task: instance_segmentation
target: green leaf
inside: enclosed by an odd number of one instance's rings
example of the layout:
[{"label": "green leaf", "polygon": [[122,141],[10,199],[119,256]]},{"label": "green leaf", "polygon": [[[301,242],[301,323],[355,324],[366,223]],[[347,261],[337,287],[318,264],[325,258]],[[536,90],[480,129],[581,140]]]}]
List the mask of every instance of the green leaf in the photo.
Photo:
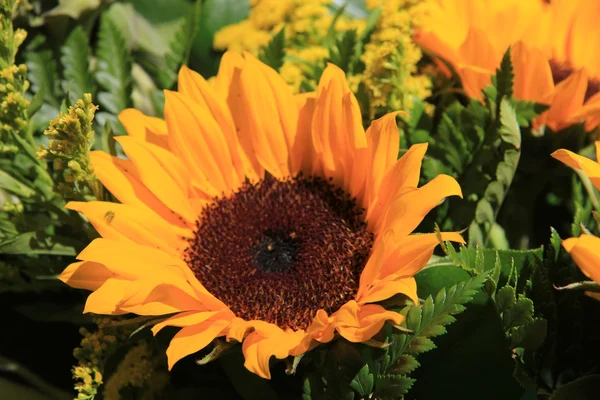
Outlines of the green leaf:
[{"label": "green leaf", "polygon": [[515,288],[507,285],[501,288],[497,293],[495,297],[496,304],[497,310],[499,314],[503,313],[515,305],[517,301],[516,298]]},{"label": "green leaf", "polygon": [[258,57],[262,62],[271,67],[277,71],[279,71],[282,66],[284,62],[286,41],[285,40],[285,26],[279,30],[279,32],[273,36],[269,43],[265,46],[261,52]]},{"label": "green leaf", "polygon": [[513,86],[514,74],[513,67],[511,59],[511,48],[509,47],[505,53],[500,64],[500,68],[496,70],[496,77],[497,99],[501,99],[504,97],[512,98],[513,90]]},{"label": "green leaf", "polygon": [[519,149],[521,145],[521,133],[516,113],[508,98],[504,97],[500,103],[500,126],[499,130],[502,141],[513,145],[517,149]]},{"label": "green leaf", "polygon": [[369,396],[373,390],[374,379],[374,375],[369,372],[369,365],[364,365],[349,385],[362,396],[365,397]]},{"label": "green leaf", "polygon": [[546,338],[547,328],[547,321],[544,319],[536,318],[531,321],[521,326],[517,327],[510,331],[511,347],[514,349],[520,347],[530,350],[535,350],[541,346]]},{"label": "green leaf", "polygon": [[112,18],[110,11],[103,13],[101,18],[97,48],[97,53],[96,80],[103,90],[98,95],[98,101],[104,109],[115,115],[119,114],[123,110],[132,106],[131,94],[132,92],[132,60],[123,35],[119,30]]},{"label": "green leaf", "polygon": [[379,375],[376,377],[375,386],[376,388],[375,393],[377,397],[393,399],[399,399],[410,390],[416,380],[402,375],[389,375]]},{"label": "green leaf", "polygon": [[407,354],[403,354],[398,357],[393,365],[389,370],[395,375],[406,375],[408,374],[420,366],[420,364],[414,356]]},{"label": "green leaf", "polygon": [[16,237],[0,243],[0,254],[43,254],[69,256],[75,257],[78,252],[75,247],[76,243],[72,239],[63,237],[56,235],[49,236],[39,232],[25,232]]},{"label": "green leaf", "polygon": [[515,305],[513,306],[505,312],[502,317],[505,330],[531,322],[533,320],[534,306],[532,301],[524,296],[520,295]]},{"label": "green leaf", "polygon": [[0,188],[6,190],[15,194],[20,197],[25,198],[33,196],[37,192],[30,187],[18,180],[13,177],[6,172],[0,169]]},{"label": "green leaf", "polygon": [[358,38],[356,30],[350,30],[343,33],[341,37],[336,41],[335,46],[330,51],[331,55],[329,61],[330,62],[336,65],[346,73],[352,72],[354,69],[354,65],[357,59],[355,58],[356,52],[356,47],[358,43]]},{"label": "green leaf", "polygon": [[39,50],[41,51],[26,52],[26,62],[28,69],[28,78],[31,83],[31,88],[34,93],[40,92],[44,93],[44,100],[50,107],[58,109],[60,106],[60,101],[58,100],[62,95],[57,85],[59,81],[56,64],[51,50]]},{"label": "green leaf", "polygon": [[61,62],[63,66],[63,71],[64,79],[62,83],[63,89],[66,93],[73,93],[71,100],[81,98],[84,93],[94,93],[94,83],[89,64],[90,55],[88,38],[82,28],[78,25],[71,33],[61,48]]}]

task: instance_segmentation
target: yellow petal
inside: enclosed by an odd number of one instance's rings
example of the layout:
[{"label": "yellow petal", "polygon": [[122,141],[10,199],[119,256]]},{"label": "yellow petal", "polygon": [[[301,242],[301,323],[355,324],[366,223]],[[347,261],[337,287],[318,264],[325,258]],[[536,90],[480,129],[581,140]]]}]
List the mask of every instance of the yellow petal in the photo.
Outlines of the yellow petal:
[{"label": "yellow petal", "polygon": [[395,324],[399,324],[403,321],[404,317],[396,312],[388,311],[378,305],[372,304],[368,304],[360,306],[354,301],[350,301],[343,306],[334,315],[336,322],[336,330],[346,339],[352,342],[363,342],[372,338],[376,333],[380,331],[386,321],[390,321]]},{"label": "yellow petal", "polygon": [[134,109],[126,109],[119,114],[118,118],[125,128],[128,134],[129,135],[138,139],[161,147],[168,150],[167,135],[168,134],[166,122],[159,118],[146,116],[138,110]]},{"label": "yellow petal", "polygon": [[442,174],[437,176],[431,181],[420,188],[400,193],[397,198],[393,200],[389,210],[382,226],[382,232],[392,231],[396,237],[401,237],[409,234],[417,227],[430,210],[437,206],[445,197],[456,195],[462,197],[462,193],[460,187],[454,178]]},{"label": "yellow petal", "polygon": [[292,145],[296,127],[298,115],[291,90],[279,75],[275,76],[261,63],[249,54],[245,54],[245,64],[241,72],[239,81],[241,94],[241,100],[238,104],[241,109],[235,124],[239,127],[244,126],[245,130],[240,130],[240,135],[248,135],[251,143],[251,151],[263,168],[277,178],[283,178],[290,175],[289,162],[289,150]]},{"label": "yellow petal", "polygon": [[180,256],[188,245],[186,238],[192,237],[192,231],[188,229],[183,229],[170,224],[152,212],[129,205],[117,203],[94,201],[88,202],[71,202],[66,205],[67,209],[73,210],[83,213],[98,232],[103,238],[121,241],[131,242],[156,248],[175,256]]},{"label": "yellow petal", "polygon": [[266,337],[258,332],[250,333],[243,343],[242,348],[245,358],[244,366],[250,371],[266,379],[270,379],[271,377],[269,366],[269,359],[273,356],[279,359],[284,359],[290,355],[290,350],[299,345],[304,337],[303,332],[282,332],[277,335]]},{"label": "yellow petal", "polygon": [[109,270],[103,265],[98,263],[85,261],[83,262],[76,262],[71,264],[59,275],[59,279],[63,282],[74,288],[77,288],[91,290],[95,290],[102,286],[109,278],[115,277],[115,274]]},{"label": "yellow petal", "polygon": [[115,315],[123,314],[126,312],[118,309],[117,305],[124,295],[126,289],[131,283],[131,281],[127,280],[111,278],[111,279],[106,280],[104,284],[88,296],[83,313],[89,313]]},{"label": "yellow petal", "polygon": [[590,179],[596,188],[600,190],[600,165],[599,163],[582,156],[576,154],[568,150],[560,149],[551,154],[551,156],[569,166],[583,171]]},{"label": "yellow petal", "polygon": [[585,275],[600,285],[600,238],[591,235],[583,234],[576,238],[571,238],[567,239],[562,242],[563,247],[567,250],[577,265]]},{"label": "yellow petal", "polygon": [[303,93],[295,96],[296,104],[298,111],[298,123],[297,130],[290,156],[291,172],[294,175],[302,172],[307,175],[313,175],[313,165],[315,158],[312,147],[312,122],[316,100],[314,91],[309,93]]},{"label": "yellow petal", "polygon": [[374,188],[374,198],[368,206],[367,221],[369,227],[372,232],[378,232],[385,214],[388,209],[391,202],[398,194],[406,188],[416,188],[419,179],[422,161],[428,147],[427,143],[423,144],[416,144],[410,147],[409,150],[388,169],[381,183],[378,188]]},{"label": "yellow petal", "polygon": [[217,94],[226,100],[230,93],[229,91],[231,87],[235,74],[239,75],[240,71],[244,64],[244,59],[240,54],[232,51],[228,51],[223,54],[220,62],[218,72],[214,80],[213,86]]},{"label": "yellow petal", "polygon": [[219,311],[188,311],[186,312],[182,312],[156,324],[151,329],[154,335],[155,335],[166,326],[185,327],[199,324],[216,315]]},{"label": "yellow petal", "polygon": [[560,130],[567,125],[567,120],[581,108],[583,104],[588,82],[588,74],[582,69],[573,73],[567,78],[556,85],[555,89],[550,101],[550,108],[537,118],[554,130]]},{"label": "yellow petal", "polygon": [[403,278],[392,280],[378,282],[370,288],[364,296],[357,300],[358,304],[373,303],[388,299],[398,294],[404,294],[412,300],[414,304],[418,304],[419,302],[416,283],[415,279],[411,277],[407,278]]},{"label": "yellow petal", "polygon": [[221,336],[223,331],[227,328],[230,322],[229,320],[215,319],[210,319],[199,324],[182,328],[172,339],[166,352],[168,359],[168,369],[171,370],[175,363],[181,359],[189,355],[197,352],[204,348],[217,337]]},{"label": "yellow petal", "polygon": [[514,81],[515,98],[543,103],[554,88],[554,84],[549,63],[543,52],[538,49],[530,48],[523,42],[519,41],[511,47],[511,57],[515,74]]},{"label": "yellow petal", "polygon": [[184,226],[179,216],[176,215],[164,204],[144,185],[134,164],[130,161],[117,158],[100,151],[94,151],[90,153],[90,158],[95,168],[95,173],[104,186],[122,203],[146,209],[154,212],[173,225]]}]

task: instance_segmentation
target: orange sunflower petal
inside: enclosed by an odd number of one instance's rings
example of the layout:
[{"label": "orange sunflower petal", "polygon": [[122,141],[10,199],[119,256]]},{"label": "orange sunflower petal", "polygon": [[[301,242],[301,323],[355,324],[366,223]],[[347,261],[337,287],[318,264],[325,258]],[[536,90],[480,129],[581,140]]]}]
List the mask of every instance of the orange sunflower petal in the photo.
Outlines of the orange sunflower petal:
[{"label": "orange sunflower petal", "polygon": [[76,262],[71,264],[57,277],[63,282],[74,288],[77,288],[91,290],[96,290],[100,287],[110,278],[115,277],[115,274],[109,270],[102,264],[94,262],[82,261],[84,262]]},{"label": "orange sunflower petal", "polygon": [[430,210],[436,206],[446,197],[455,195],[462,197],[462,192],[458,184],[455,179],[447,175],[440,174],[427,184],[418,189],[410,190],[400,194],[392,202],[388,212],[382,225],[382,232],[393,231],[396,236],[401,237],[407,235],[417,227]]},{"label": "orange sunflower petal", "polygon": [[567,121],[571,115],[577,112],[583,103],[588,81],[588,74],[582,69],[571,74],[568,78],[556,85],[554,92],[549,102],[551,107],[538,118],[540,123],[546,124],[555,130],[559,130],[565,126]]},{"label": "orange sunflower petal", "polygon": [[403,321],[404,317],[396,312],[388,311],[381,306],[373,304],[368,304],[360,306],[354,301],[350,301],[340,308],[334,315],[336,330],[347,340],[353,342],[363,342],[373,337],[383,326],[386,321],[390,321],[395,324],[399,324]]},{"label": "orange sunflower petal", "polygon": [[154,335],[155,335],[164,328],[168,326],[181,327],[185,327],[194,325],[202,323],[218,314],[220,311],[189,311],[185,312],[182,312],[156,324],[151,329]]},{"label": "orange sunflower petal", "polygon": [[269,360],[274,356],[279,359],[287,358],[290,354],[290,350],[299,345],[304,337],[303,332],[281,332],[280,334],[266,337],[259,332],[255,331],[247,336],[242,345],[242,350],[245,357],[245,361],[244,366],[250,371],[266,379],[271,379],[269,364]]},{"label": "orange sunflower petal", "polygon": [[520,41],[511,47],[511,58],[514,70],[514,90],[516,98],[543,103],[554,88],[554,84],[550,67],[547,58],[541,50],[533,48],[529,48],[524,42]]},{"label": "orange sunflower petal", "polygon": [[308,175],[312,175],[315,161],[311,146],[312,126],[312,122],[315,106],[316,95],[313,91],[309,93],[303,93],[295,96],[296,105],[298,110],[298,124],[294,141],[290,154],[290,165],[292,174],[295,175],[301,172]]},{"label": "orange sunflower petal", "polygon": [[125,311],[119,310],[117,305],[121,300],[127,288],[131,283],[131,281],[122,279],[110,278],[105,281],[102,285],[88,296],[83,313],[90,313],[110,315],[117,315],[126,313]]},{"label": "orange sunflower petal", "polygon": [[225,331],[230,324],[230,320],[217,319],[219,317],[212,317],[216,319],[209,319],[199,324],[182,328],[172,339],[167,349],[168,369],[171,370],[177,361],[204,348],[217,337],[222,335],[223,331]]},{"label": "orange sunflower petal", "polygon": [[585,275],[600,285],[600,238],[591,235],[583,234],[576,238],[570,238],[562,241],[562,245],[570,254],[577,265]]},{"label": "orange sunflower petal", "polygon": [[550,155],[553,157],[567,165],[573,168],[581,170],[588,176],[596,188],[600,190],[600,164],[592,160],[574,153],[568,150],[560,149]]},{"label": "orange sunflower petal", "polygon": [[146,116],[138,110],[134,109],[126,109],[119,114],[118,118],[125,128],[128,134],[128,135],[149,143],[168,149],[167,136],[168,132],[166,122],[159,118]]}]

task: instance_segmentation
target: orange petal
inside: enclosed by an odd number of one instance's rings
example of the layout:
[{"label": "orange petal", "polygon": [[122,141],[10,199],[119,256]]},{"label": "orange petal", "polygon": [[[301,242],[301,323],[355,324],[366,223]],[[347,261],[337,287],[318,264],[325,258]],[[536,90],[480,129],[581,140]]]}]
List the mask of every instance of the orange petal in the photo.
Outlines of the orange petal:
[{"label": "orange petal", "polygon": [[131,281],[127,280],[111,278],[111,279],[106,280],[104,284],[88,296],[83,313],[87,313],[89,312],[97,314],[116,315],[126,313],[123,311],[118,309],[117,305],[124,295],[126,289],[131,283]]},{"label": "orange petal", "polygon": [[103,265],[98,263],[85,261],[83,262],[76,262],[71,264],[57,277],[63,282],[74,288],[91,290],[95,290],[102,286],[109,278],[115,277],[115,274],[109,270]]},{"label": "orange petal", "polygon": [[415,305],[419,303],[417,292],[416,280],[411,277],[408,278],[402,278],[394,280],[383,281],[379,281],[370,288],[365,295],[360,298],[357,298],[358,304],[373,303],[388,299],[398,294],[405,294],[412,300]]},{"label": "orange petal", "polygon": [[299,345],[304,337],[303,331],[293,332],[282,332],[278,335],[266,337],[260,333],[255,331],[246,338],[243,343],[242,348],[245,359],[244,366],[250,371],[266,379],[270,379],[271,377],[269,366],[269,359],[273,356],[279,359],[284,359],[290,355],[290,350]]},{"label": "orange petal", "polygon": [[156,145],[168,150],[167,135],[168,134],[166,122],[159,118],[147,116],[138,110],[134,109],[126,109],[119,114],[118,118],[127,131],[128,135],[149,143]]},{"label": "orange petal", "polygon": [[367,222],[372,232],[378,232],[380,226],[382,222],[382,218],[387,210],[393,198],[400,192],[406,188],[416,188],[419,179],[422,161],[427,149],[428,143],[412,145],[407,152],[399,159],[395,163],[392,167],[388,169],[381,183],[374,193],[375,197],[368,206],[367,218]]},{"label": "orange petal", "polygon": [[312,130],[311,130],[316,98],[314,92],[304,93],[295,96],[296,104],[298,111],[298,125],[296,130],[296,134],[290,155],[291,173],[295,175],[302,172],[308,175],[313,175],[313,170],[314,156],[312,146]]},{"label": "orange petal", "polygon": [[312,337],[315,340],[322,343],[326,343],[332,340],[335,332],[334,319],[333,317],[328,317],[327,313],[323,310],[318,310],[311,324],[308,328],[306,333]]},{"label": "orange petal", "polygon": [[182,312],[156,324],[151,329],[154,335],[155,335],[166,326],[185,327],[199,324],[213,317],[221,311],[188,311],[186,312]]},{"label": "orange petal", "polygon": [[445,197],[456,195],[462,197],[462,193],[460,187],[454,178],[447,175],[440,174],[427,184],[418,189],[409,190],[404,193],[400,193],[392,202],[389,210],[382,226],[382,233],[391,230],[396,237],[401,237],[409,234],[417,227],[430,210],[437,206]]},{"label": "orange petal", "polygon": [[71,202],[66,205],[67,209],[74,210],[84,214],[89,221],[103,238],[131,242],[156,248],[175,256],[179,256],[188,245],[186,238],[192,237],[192,231],[173,226],[152,212],[125,204],[96,201],[88,202]]},{"label": "orange petal", "polygon": [[232,51],[227,51],[222,55],[220,62],[218,72],[214,79],[213,85],[216,93],[226,100],[228,96],[230,88],[235,75],[239,73],[244,64],[244,59],[240,54]]},{"label": "orange petal", "polygon": [[177,92],[165,91],[165,116],[169,129],[169,143],[172,150],[182,161],[187,168],[192,172],[195,179],[195,184],[206,193],[213,196],[229,193],[240,185],[234,169],[230,150],[222,130],[209,110],[198,104],[189,97]]},{"label": "orange petal", "polygon": [[404,317],[396,312],[388,311],[384,308],[378,305],[372,304],[368,304],[360,306],[354,301],[350,301],[343,306],[334,314],[336,329],[344,338],[352,342],[363,342],[372,338],[376,333],[380,331],[386,321],[390,321],[395,324],[399,324],[403,321]]},{"label": "orange petal", "polygon": [[370,143],[371,154],[370,161],[370,172],[368,180],[368,191],[369,203],[374,198],[379,190],[382,181],[386,173],[397,160],[398,156],[400,137],[396,121],[396,116],[401,112],[392,112],[372,122],[366,133]]},{"label": "orange petal", "polygon": [[544,53],[536,48],[530,49],[524,42],[520,41],[512,46],[511,51],[511,58],[514,70],[514,87],[515,97],[519,99],[543,103],[554,88],[554,84],[549,63]]},{"label": "orange petal", "polygon": [[125,279],[136,279],[162,270],[182,276],[185,275],[180,270],[189,267],[178,257],[172,256],[160,250],[150,247],[129,242],[119,241],[107,239],[95,239],[76,257],[83,261],[91,261],[100,263],[104,265],[112,272]]},{"label": "orange petal", "polygon": [[538,117],[542,122],[549,126],[554,130],[558,130],[569,124],[566,121],[581,108],[583,104],[588,82],[588,74],[582,69],[573,73],[567,78],[558,84],[555,88],[554,93],[550,101],[550,108]]},{"label": "orange petal", "polygon": [[248,135],[251,142],[251,150],[262,167],[278,178],[290,176],[289,161],[289,151],[294,139],[297,122],[298,114],[291,90],[280,76],[260,62],[253,56],[246,52],[245,57],[245,64],[241,72],[239,81],[241,94],[241,100],[238,104],[241,108],[236,125],[245,127],[244,131],[240,130],[240,135]]},{"label": "orange petal", "polygon": [[191,70],[185,64],[180,70],[178,78],[179,91],[193,100],[203,109],[209,110],[221,129],[224,138],[227,143],[235,173],[234,179],[230,184],[237,186],[243,182],[246,168],[252,167],[243,164],[248,162],[246,158],[241,156],[234,121],[225,99],[221,96],[215,95],[215,91],[201,75]]},{"label": "orange petal", "polygon": [[562,241],[562,245],[570,254],[577,265],[585,275],[600,285],[600,238],[591,235],[583,234],[576,238],[570,238]]},{"label": "orange petal", "polygon": [[185,226],[180,217],[176,215],[166,206],[144,185],[134,164],[130,161],[117,158],[100,151],[94,151],[90,153],[90,158],[95,168],[95,174],[106,188],[122,203],[146,209],[154,212],[173,225],[181,226]]},{"label": "orange petal", "polygon": [[550,155],[553,157],[567,165],[573,168],[581,170],[586,174],[596,188],[600,190],[600,165],[599,163],[587,158],[576,154],[568,150],[560,149]]},{"label": "orange petal", "polygon": [[227,319],[223,320],[218,317],[212,317],[215,319],[210,319],[198,324],[182,328],[172,339],[166,352],[168,359],[168,369],[171,370],[175,363],[181,359],[189,355],[197,352],[204,348],[216,338],[222,335],[230,323]]}]

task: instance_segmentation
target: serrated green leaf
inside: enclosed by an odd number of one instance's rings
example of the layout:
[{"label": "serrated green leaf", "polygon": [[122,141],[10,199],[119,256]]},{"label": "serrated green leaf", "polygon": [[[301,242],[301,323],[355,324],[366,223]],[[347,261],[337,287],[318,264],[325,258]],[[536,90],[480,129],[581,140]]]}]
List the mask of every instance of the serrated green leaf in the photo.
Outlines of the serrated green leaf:
[{"label": "serrated green leaf", "polygon": [[408,374],[420,366],[419,362],[418,362],[414,356],[408,354],[404,354],[399,356],[392,367],[390,368],[389,372],[395,375],[406,375]]},{"label": "serrated green leaf", "polygon": [[377,375],[375,382],[375,394],[377,397],[393,399],[399,399],[410,390],[415,381],[414,379],[400,375]]},{"label": "serrated green leaf", "polygon": [[70,34],[61,49],[61,62],[63,66],[63,72],[64,78],[62,82],[63,90],[67,93],[73,93],[71,100],[77,99],[82,97],[84,93],[94,93],[94,83],[89,64],[90,55],[88,38],[82,28],[78,25]]},{"label": "serrated green leaf", "polygon": [[521,147],[521,133],[516,113],[509,99],[505,97],[500,101],[500,126],[499,131],[501,139],[505,142],[511,144],[518,149]]},{"label": "serrated green leaf", "polygon": [[358,38],[356,30],[350,30],[343,33],[341,37],[336,42],[334,47],[330,50],[330,59],[328,61],[336,65],[346,73],[352,72],[354,69],[354,65],[357,59],[355,56],[357,53],[355,49],[358,43]]},{"label": "serrated green leaf", "polygon": [[418,354],[426,352],[431,350],[436,347],[432,340],[426,337],[422,336],[416,336],[411,342],[406,349],[408,353],[414,354]]},{"label": "serrated green leaf", "polygon": [[44,93],[44,99],[47,104],[53,108],[57,108],[61,105],[58,99],[63,96],[57,85],[59,81],[56,64],[51,50],[42,50],[41,51],[29,52],[26,53],[26,62],[28,70],[28,78],[31,83],[31,88],[34,93],[40,92]]},{"label": "serrated green leaf", "polygon": [[369,396],[373,390],[374,380],[374,375],[369,372],[369,365],[364,365],[349,385],[363,397]]},{"label": "serrated green leaf", "polygon": [[520,295],[517,301],[514,306],[507,310],[503,315],[503,322],[505,330],[531,322],[533,318],[534,308],[533,302],[529,299],[524,296]]},{"label": "serrated green leaf", "polygon": [[418,307],[410,307],[406,316],[405,320],[406,328],[413,331],[418,331],[421,325],[422,308]]},{"label": "serrated green leaf", "polygon": [[515,289],[511,286],[507,285],[499,289],[495,297],[497,310],[499,314],[504,312],[515,305],[517,301]]},{"label": "serrated green leaf", "polygon": [[118,27],[111,18],[110,10],[102,14],[100,25],[97,47],[97,61],[95,79],[104,91],[98,93],[98,101],[103,108],[115,115],[119,114],[123,110],[132,106],[132,64],[131,55],[125,41],[123,34],[119,31]]},{"label": "serrated green leaf", "polygon": [[504,97],[512,98],[513,90],[513,86],[514,74],[512,62],[511,57],[511,48],[509,47],[505,53],[503,57],[501,62],[500,67],[496,72],[496,78],[497,97],[498,101]]},{"label": "serrated green leaf", "polygon": [[264,63],[277,71],[279,71],[283,64],[286,52],[285,51],[285,28],[281,28],[279,32],[273,36],[270,42],[263,49],[258,58]]},{"label": "serrated green leaf", "polygon": [[521,347],[530,350],[535,350],[541,346],[546,338],[547,328],[547,321],[544,319],[536,318],[531,321],[521,326],[518,326],[510,331],[511,348]]}]

